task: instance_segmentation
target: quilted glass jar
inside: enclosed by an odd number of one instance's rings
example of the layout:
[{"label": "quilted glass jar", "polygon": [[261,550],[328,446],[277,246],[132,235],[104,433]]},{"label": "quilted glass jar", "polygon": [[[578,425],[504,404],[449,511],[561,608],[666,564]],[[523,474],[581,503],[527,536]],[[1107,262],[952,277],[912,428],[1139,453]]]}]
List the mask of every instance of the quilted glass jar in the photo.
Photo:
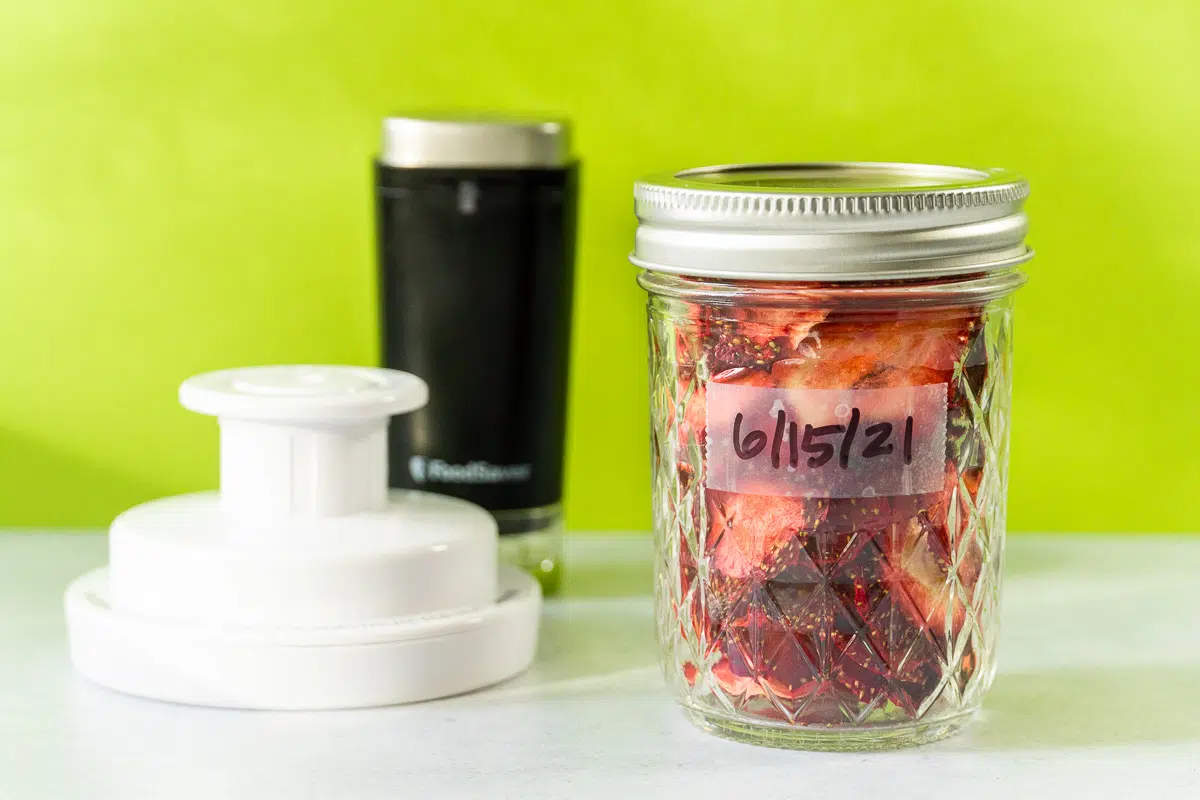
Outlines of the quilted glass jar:
[{"label": "quilted glass jar", "polygon": [[1012,339],[1011,295],[1024,281],[1027,183],[1009,172],[914,165],[837,163],[741,166],[695,170],[641,181],[634,187],[639,226],[633,259],[648,295],[658,638],[667,680],[693,723],[719,735],[762,744],[811,749],[877,749],[932,741],[959,729],[979,707],[995,672],[1008,462]]}]

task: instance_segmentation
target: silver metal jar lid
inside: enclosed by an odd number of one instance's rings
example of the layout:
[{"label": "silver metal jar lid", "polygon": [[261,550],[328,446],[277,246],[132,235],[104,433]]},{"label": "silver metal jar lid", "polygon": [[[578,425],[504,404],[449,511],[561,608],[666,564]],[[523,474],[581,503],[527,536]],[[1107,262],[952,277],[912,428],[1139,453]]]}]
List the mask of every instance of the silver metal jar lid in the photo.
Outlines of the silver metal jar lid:
[{"label": "silver metal jar lid", "polygon": [[1027,181],[1007,170],[890,163],[840,162],[724,166],[703,168],[644,179],[634,184],[635,209],[639,222],[631,262],[645,269],[700,277],[775,280],[869,280],[945,276],[1011,267],[1029,260],[1033,253],[1023,242],[1029,224],[1022,207],[1029,191]]},{"label": "silver metal jar lid", "polygon": [[509,169],[562,167],[571,161],[569,128],[565,121],[497,116],[436,116],[390,117],[383,122],[383,137],[380,162],[386,166],[402,168],[505,168]]}]

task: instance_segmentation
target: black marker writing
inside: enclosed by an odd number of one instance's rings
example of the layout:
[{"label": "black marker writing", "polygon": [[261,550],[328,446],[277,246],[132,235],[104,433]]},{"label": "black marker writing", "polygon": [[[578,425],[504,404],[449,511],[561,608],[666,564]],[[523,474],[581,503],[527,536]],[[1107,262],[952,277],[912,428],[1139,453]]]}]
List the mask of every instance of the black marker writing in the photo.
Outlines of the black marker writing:
[{"label": "black marker writing", "polygon": [[865,430],[866,437],[874,437],[863,451],[863,457],[868,459],[888,455],[893,451],[893,445],[887,441],[890,437],[893,429],[892,423],[883,422],[868,426]]},{"label": "black marker writing", "polygon": [[858,408],[853,408],[851,412],[851,416],[846,429],[846,433],[842,441],[839,453],[839,466],[843,469],[847,469],[849,465],[849,460],[852,444],[858,428],[860,419],[860,412]]},{"label": "black marker writing", "polygon": [[789,464],[792,469],[796,469],[799,465],[799,449],[798,426],[796,422],[790,422],[788,428],[789,450]]},{"label": "black marker writing", "polygon": [[777,414],[777,420],[772,444],[771,455],[771,463],[773,468],[778,469],[780,465],[780,451],[786,426],[786,416],[784,411],[780,410]]},{"label": "black marker writing", "polygon": [[[787,419],[787,413],[782,410],[775,413],[769,460],[772,468],[779,469],[783,463],[783,441],[788,440],[787,465],[794,469],[800,467],[800,452],[808,454],[807,467],[814,469],[820,468],[837,458],[837,465],[842,469],[850,469],[854,458],[856,439],[862,420],[862,411],[856,407],[851,409],[847,425],[834,424],[818,426],[804,424],[802,437],[798,421]],[[745,423],[745,414],[738,412],[734,418],[732,435],[734,452],[740,460],[750,460],[761,454],[767,447],[768,435],[765,431],[753,429],[743,435],[742,430]],[[860,454],[862,459],[875,459],[892,455],[895,446],[889,441],[895,426],[887,421],[868,424],[863,430],[866,442]],[[911,465],[913,457],[914,417],[907,416],[904,423],[903,460],[906,465]],[[843,433],[841,440],[836,443],[822,439]]]},{"label": "black marker writing", "polygon": [[818,468],[831,460],[835,454],[835,447],[829,443],[815,443],[814,438],[844,432],[846,427],[839,425],[828,425],[815,428],[811,425],[806,425],[801,447],[805,453],[818,454],[809,458],[807,463],[810,468]]},{"label": "black marker writing", "polygon": [[743,460],[753,459],[766,447],[767,437],[764,432],[756,430],[749,432],[743,441],[740,434],[741,427],[744,417],[743,413],[738,413],[735,418],[733,432],[733,442],[736,455]]}]

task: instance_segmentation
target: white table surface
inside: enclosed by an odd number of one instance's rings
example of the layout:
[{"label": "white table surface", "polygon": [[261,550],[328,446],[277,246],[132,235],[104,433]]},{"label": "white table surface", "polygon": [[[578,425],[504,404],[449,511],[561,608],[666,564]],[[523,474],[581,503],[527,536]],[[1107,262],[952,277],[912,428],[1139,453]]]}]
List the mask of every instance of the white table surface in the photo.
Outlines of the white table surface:
[{"label": "white table surface", "polygon": [[239,712],[191,708],[121,696],[90,685],[72,674],[64,643],[61,592],[70,579],[105,560],[105,538],[95,534],[0,533],[0,799],[121,798],[253,800],[325,798],[672,798],[1000,798],[1200,798],[1200,600],[1190,592],[1200,583],[1200,536],[1017,536],[1010,538],[1000,672],[981,719],[959,737],[924,748],[878,754],[813,754],[764,749],[720,740],[692,729],[673,705],[657,673],[649,597],[649,546],[645,538],[574,538],[568,546],[568,596],[547,604],[538,659],[530,673],[490,691],[436,702],[379,710],[309,713]]}]

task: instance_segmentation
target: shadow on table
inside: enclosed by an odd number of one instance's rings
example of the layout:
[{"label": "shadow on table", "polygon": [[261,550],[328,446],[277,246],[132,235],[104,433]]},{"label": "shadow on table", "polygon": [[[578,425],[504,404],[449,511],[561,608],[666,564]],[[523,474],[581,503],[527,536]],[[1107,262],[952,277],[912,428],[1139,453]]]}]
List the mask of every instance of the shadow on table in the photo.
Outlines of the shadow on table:
[{"label": "shadow on table", "polygon": [[952,749],[1008,750],[1200,741],[1200,665],[1147,665],[1117,669],[1085,669],[1069,668],[1037,673],[1000,674],[985,700],[983,717],[961,738],[945,743]]}]

